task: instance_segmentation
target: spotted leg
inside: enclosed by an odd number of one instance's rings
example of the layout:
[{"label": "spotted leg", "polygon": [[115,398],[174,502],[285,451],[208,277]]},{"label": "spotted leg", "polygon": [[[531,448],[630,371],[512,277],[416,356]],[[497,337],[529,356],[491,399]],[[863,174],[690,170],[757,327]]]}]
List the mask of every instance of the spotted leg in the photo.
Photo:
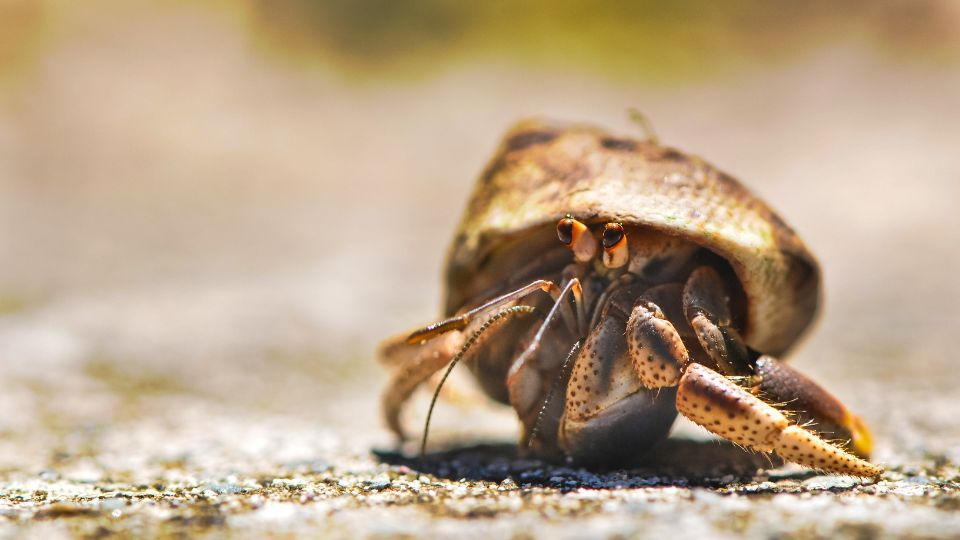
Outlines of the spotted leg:
[{"label": "spotted leg", "polygon": [[814,433],[791,423],[783,413],[714,370],[690,360],[689,355],[677,330],[655,303],[644,298],[634,307],[626,328],[628,351],[641,383],[650,388],[677,386],[676,408],[680,413],[710,431],[737,444],[763,452],[773,451],[785,459],[807,466],[831,472],[864,476],[877,476],[881,469],[848,453],[824,440]]}]

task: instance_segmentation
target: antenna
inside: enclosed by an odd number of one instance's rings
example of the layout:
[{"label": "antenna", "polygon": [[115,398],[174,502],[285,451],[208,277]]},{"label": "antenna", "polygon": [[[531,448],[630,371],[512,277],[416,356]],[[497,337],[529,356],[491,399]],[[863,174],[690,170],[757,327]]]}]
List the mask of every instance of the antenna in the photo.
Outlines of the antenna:
[{"label": "antenna", "polygon": [[514,306],[501,310],[486,320],[480,328],[470,336],[458,352],[453,358],[435,390],[429,407],[421,442],[420,455],[422,460],[425,456],[426,446],[429,432],[429,428],[433,412],[440,392],[445,382],[454,368],[487,330],[497,323],[512,315],[530,313],[536,309],[532,306],[521,305]]}]

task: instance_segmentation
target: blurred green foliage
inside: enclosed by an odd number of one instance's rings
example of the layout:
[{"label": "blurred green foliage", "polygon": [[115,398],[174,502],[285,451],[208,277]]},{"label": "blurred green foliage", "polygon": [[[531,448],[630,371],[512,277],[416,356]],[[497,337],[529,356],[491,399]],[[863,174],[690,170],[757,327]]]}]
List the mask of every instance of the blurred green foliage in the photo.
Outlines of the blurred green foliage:
[{"label": "blurred green foliage", "polygon": [[253,0],[254,21],[266,45],[298,61],[330,63],[347,74],[367,75],[432,73],[447,66],[486,60],[516,62],[531,66],[586,69],[617,77],[662,80],[697,78],[782,59],[824,44],[850,40],[865,41],[898,56],[939,61],[955,55],[960,44],[960,18],[951,3],[932,0],[891,1],[887,0],[808,1],[774,0],[719,2],[704,0],[663,1],[581,0],[549,0],[464,2],[455,0],[329,0]]},{"label": "blurred green foliage", "polygon": [[329,68],[350,79],[427,76],[472,63],[507,64],[552,71],[578,70],[626,80],[681,81],[711,77],[781,62],[819,47],[850,42],[867,45],[894,59],[954,65],[960,61],[960,2],[953,0],[806,0],[661,1],[647,0],[489,0],[478,2],[455,0],[212,0],[201,2],[158,0],[134,3],[112,0],[73,2],[66,0],[0,0],[0,88],[29,71],[43,54],[47,43],[72,30],[72,22],[124,16],[151,18],[165,11],[201,10],[223,14],[242,24],[257,47],[297,66]]}]

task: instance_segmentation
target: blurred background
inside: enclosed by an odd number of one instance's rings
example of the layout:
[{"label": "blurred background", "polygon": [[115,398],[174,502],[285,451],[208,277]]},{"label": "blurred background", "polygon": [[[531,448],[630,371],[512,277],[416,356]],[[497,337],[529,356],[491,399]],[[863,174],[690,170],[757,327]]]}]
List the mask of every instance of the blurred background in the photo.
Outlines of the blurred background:
[{"label": "blurred background", "polygon": [[[625,112],[632,106],[647,114],[664,142],[703,157],[742,180],[781,212],[823,261],[827,306],[818,327],[793,360],[864,415],[876,427],[879,460],[898,464],[932,454],[960,460],[954,343],[960,329],[960,241],[960,4],[949,1],[678,2],[498,1],[142,1],[0,0],[0,435],[0,472],[53,469],[72,478],[136,477],[150,467],[187,459],[230,470],[258,460],[307,460],[338,451],[361,452],[392,441],[380,424],[377,399],[385,378],[372,357],[378,340],[438,315],[442,258],[473,182],[510,123],[530,115],[593,123],[637,135]],[[434,433],[469,438],[451,418],[482,414],[446,406]],[[515,428],[509,411],[483,415],[491,432],[509,440]]]}]

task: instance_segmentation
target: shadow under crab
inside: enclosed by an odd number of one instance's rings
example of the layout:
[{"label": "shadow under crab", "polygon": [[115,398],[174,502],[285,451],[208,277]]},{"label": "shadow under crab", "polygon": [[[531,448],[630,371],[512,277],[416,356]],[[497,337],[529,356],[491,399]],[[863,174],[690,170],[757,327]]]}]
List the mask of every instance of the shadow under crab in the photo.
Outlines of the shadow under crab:
[{"label": "shadow under crab", "polygon": [[[639,461],[625,468],[591,470],[522,456],[518,445],[510,443],[489,443],[434,450],[423,456],[407,456],[398,451],[373,450],[374,454],[381,463],[407,467],[412,470],[450,480],[462,480],[500,482],[510,479],[522,488],[546,487],[569,491],[580,489],[616,489],[661,486],[706,487],[722,487],[734,482],[750,482],[756,480],[758,471],[782,465],[782,461],[775,457],[757,453],[749,453],[726,441],[671,438],[660,443]],[[817,473],[811,471],[799,471],[779,479],[805,479]]]}]

